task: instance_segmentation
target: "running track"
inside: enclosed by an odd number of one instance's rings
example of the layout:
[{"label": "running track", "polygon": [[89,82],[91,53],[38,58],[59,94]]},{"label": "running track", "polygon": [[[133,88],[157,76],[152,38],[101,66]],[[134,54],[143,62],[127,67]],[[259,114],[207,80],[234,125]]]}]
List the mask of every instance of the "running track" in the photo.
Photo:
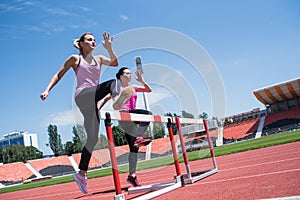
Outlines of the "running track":
[{"label": "running track", "polygon": [[[300,197],[300,142],[286,144],[255,150],[218,157],[216,158],[219,172],[211,176],[194,183],[170,192],[156,198],[154,200],[166,200],[207,199],[214,200],[223,199],[241,199],[245,200],[252,199],[280,198],[294,196]],[[88,199],[113,200],[115,195],[112,176],[90,179],[88,183],[89,191],[89,195],[83,195],[79,190],[74,182],[63,184],[32,189],[8,193],[0,194],[0,199],[11,200],[35,200],[39,199],[60,200],[73,199],[86,200]],[[172,178],[175,173],[174,166],[167,166],[158,168],[140,171],[138,172],[138,176],[141,183],[145,185],[149,184],[169,182],[173,180]],[[192,171],[198,171],[212,168],[212,163],[210,158],[203,160],[190,162]],[[126,181],[126,174],[120,174],[121,184],[124,190],[130,186]],[[124,191],[126,199],[130,199],[143,194],[133,194],[129,195]],[[184,173],[185,166],[181,164],[181,168]]]}]

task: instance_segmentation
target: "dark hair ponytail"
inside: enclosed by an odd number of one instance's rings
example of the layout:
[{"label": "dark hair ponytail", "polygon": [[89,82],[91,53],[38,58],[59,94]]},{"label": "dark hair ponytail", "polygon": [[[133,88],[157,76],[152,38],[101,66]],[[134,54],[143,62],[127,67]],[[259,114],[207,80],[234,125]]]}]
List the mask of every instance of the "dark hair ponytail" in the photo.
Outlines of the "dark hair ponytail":
[{"label": "dark hair ponytail", "polygon": [[129,69],[126,67],[122,67],[122,69],[121,67],[116,75],[116,78],[119,79],[121,78],[119,77],[123,74],[124,70]]}]

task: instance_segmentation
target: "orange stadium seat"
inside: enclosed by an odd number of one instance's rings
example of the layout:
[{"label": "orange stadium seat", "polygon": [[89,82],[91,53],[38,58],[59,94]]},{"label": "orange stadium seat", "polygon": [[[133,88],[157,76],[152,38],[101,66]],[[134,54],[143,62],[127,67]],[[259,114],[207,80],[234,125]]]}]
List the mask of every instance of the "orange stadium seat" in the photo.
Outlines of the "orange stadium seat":
[{"label": "orange stadium seat", "polygon": [[279,120],[291,118],[300,118],[300,108],[296,108],[294,109],[281,111],[281,112],[272,113],[267,115],[265,120],[264,127],[275,122]]},{"label": "orange stadium seat", "polygon": [[54,176],[63,175],[61,174],[71,173],[75,171],[69,159],[68,160],[68,156],[57,156],[59,157],[45,158],[43,159],[31,160],[27,162],[33,167],[41,174],[44,176],[49,175]]},{"label": "orange stadium seat", "polygon": [[5,164],[0,166],[0,178],[1,176],[0,182],[5,185],[8,185],[13,183],[20,182],[29,178],[34,178],[35,176],[26,166],[23,162],[17,162],[15,163]]},{"label": "orange stadium seat", "polygon": [[251,120],[238,125],[232,126],[224,127],[223,133],[223,137],[226,139],[240,139],[245,137],[256,132],[259,124],[259,118],[255,118],[257,119],[251,119]]},{"label": "orange stadium seat", "polygon": [[[162,138],[156,139],[152,141],[152,148],[151,153],[154,154],[162,155],[170,151],[171,151],[171,146],[169,137],[165,137],[167,138]],[[174,138],[176,142],[178,139],[178,135],[175,135]]]},{"label": "orange stadium seat", "polygon": [[[93,153],[89,163],[89,169],[97,168],[102,166],[102,165],[110,160],[109,155],[108,149],[99,149],[101,150],[97,150],[93,151]],[[79,164],[81,156],[81,153],[75,153],[77,154],[72,154],[73,159],[74,159],[78,166]]]}]

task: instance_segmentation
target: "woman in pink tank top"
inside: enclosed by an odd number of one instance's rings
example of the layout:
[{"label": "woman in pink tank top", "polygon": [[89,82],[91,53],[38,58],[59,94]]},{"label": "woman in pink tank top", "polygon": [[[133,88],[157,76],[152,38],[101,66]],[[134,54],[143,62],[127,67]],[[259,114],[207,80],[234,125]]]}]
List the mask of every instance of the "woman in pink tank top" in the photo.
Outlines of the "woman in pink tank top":
[{"label": "woman in pink tank top", "polygon": [[[72,68],[76,75],[77,85],[75,93],[75,101],[81,112],[84,118],[84,125],[87,135],[87,140],[82,152],[79,167],[80,171],[72,175],[74,179],[83,193],[88,193],[87,186],[87,172],[92,152],[98,140],[99,125],[100,119],[99,120],[97,105],[98,101],[102,101],[102,107],[109,98],[105,98],[108,94],[112,94],[113,89],[117,80],[113,79],[99,84],[100,74],[102,65],[112,66],[113,67],[118,66],[118,60],[115,53],[112,48],[112,39],[109,33],[104,33],[103,36],[104,40],[102,42],[103,46],[109,54],[109,58],[102,55],[93,56],[92,53],[96,47],[96,42],[94,36],[89,32],[84,34],[78,39],[74,40],[74,46],[80,51],[80,55],[71,55],[64,63],[57,73],[53,76],[45,90],[40,96],[42,100],[46,99],[50,91],[61,79],[68,70]],[[128,99],[133,93],[132,88],[125,88],[123,92],[118,96],[122,99]]]},{"label": "woman in pink tank top", "polygon": [[[143,122],[119,121],[121,128],[125,131],[125,135],[130,151],[128,156],[129,168],[129,174],[127,178],[127,182],[131,184],[135,187],[137,186],[141,186],[136,176],[137,158],[140,146],[144,146],[148,145],[152,139],[143,137],[144,133],[147,129],[149,125],[149,122]],[[134,94],[120,106],[120,112],[126,112],[140,114],[151,114],[151,112],[146,110],[140,109],[136,109],[137,96],[136,92],[146,92],[148,93],[152,91],[150,87],[144,80],[142,76],[139,71],[135,71],[136,79],[142,85],[130,85],[131,78],[131,74],[130,70],[126,67],[121,67],[116,75],[117,80],[116,86],[116,90],[121,90],[111,94],[113,98],[125,88],[128,87],[132,87],[134,90]]]}]

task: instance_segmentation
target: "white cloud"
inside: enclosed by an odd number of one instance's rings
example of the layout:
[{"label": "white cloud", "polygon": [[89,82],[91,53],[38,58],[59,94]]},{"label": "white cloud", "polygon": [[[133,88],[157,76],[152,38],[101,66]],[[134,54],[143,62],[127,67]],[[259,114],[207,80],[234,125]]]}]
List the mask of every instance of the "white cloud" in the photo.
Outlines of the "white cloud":
[{"label": "white cloud", "polygon": [[22,8],[18,6],[12,6],[7,4],[1,3],[0,4],[0,14],[3,14],[9,12],[17,12],[21,10],[22,10]]},{"label": "white cloud", "polygon": [[22,4],[26,5],[31,6],[36,6],[36,3],[31,1],[26,1]]},{"label": "white cloud", "polygon": [[127,16],[123,14],[119,17],[124,21],[127,21],[129,19],[128,16]]},{"label": "white cloud", "polygon": [[157,91],[147,94],[147,97],[150,105],[155,104],[156,104],[162,100],[167,98],[171,96],[171,93],[167,93],[164,91]]},{"label": "white cloud", "polygon": [[48,120],[48,124],[54,124],[58,126],[65,126],[79,124],[83,124],[83,118],[78,108],[75,108],[75,109],[64,111],[52,114]]},{"label": "white cloud", "polygon": [[23,27],[25,31],[29,31],[32,32],[30,31],[36,32],[49,33],[49,31],[48,31],[42,27],[33,25],[24,25]]},{"label": "white cloud", "polygon": [[48,8],[44,7],[43,9],[47,12],[51,14],[57,15],[68,16],[72,16],[75,15],[67,11],[60,8]]},{"label": "white cloud", "polygon": [[52,32],[61,32],[65,30],[65,26],[61,24],[47,23],[43,23],[42,26],[46,29],[50,30]]},{"label": "white cloud", "polygon": [[87,7],[82,6],[78,6],[79,9],[83,11],[87,12],[91,11],[91,9]]}]

